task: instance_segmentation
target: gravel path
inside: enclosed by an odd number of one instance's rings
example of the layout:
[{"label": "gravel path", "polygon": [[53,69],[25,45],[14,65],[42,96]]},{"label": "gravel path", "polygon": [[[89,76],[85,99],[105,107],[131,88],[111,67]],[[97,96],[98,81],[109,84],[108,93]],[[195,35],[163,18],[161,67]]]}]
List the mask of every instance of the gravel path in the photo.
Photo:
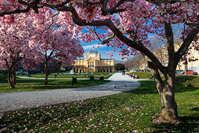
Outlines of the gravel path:
[{"label": "gravel path", "polygon": [[108,79],[112,81],[110,82],[102,85],[90,87],[85,87],[69,89],[60,89],[44,91],[21,92],[13,93],[0,93],[0,112],[3,112],[17,110],[27,108],[31,108],[41,106],[54,104],[63,103],[81,100],[109,95],[115,94],[138,88],[140,84],[136,79],[133,79],[126,75],[122,75],[121,73],[115,73]]}]

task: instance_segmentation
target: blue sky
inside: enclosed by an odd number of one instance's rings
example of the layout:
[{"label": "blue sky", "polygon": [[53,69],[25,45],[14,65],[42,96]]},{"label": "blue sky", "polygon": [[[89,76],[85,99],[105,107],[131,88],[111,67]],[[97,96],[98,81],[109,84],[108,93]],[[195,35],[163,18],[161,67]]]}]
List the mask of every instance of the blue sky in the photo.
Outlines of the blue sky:
[{"label": "blue sky", "polygon": [[[99,42],[100,41],[91,41],[93,42],[86,43],[82,42],[80,43],[84,49],[85,53],[88,53],[89,50],[94,47],[98,52],[99,53],[101,54],[101,58],[106,59],[111,59],[108,54],[105,53],[111,51],[113,54],[112,60],[113,59],[122,61],[126,61],[124,60],[122,60],[118,53],[119,53],[119,48],[117,51],[113,52],[112,52],[113,48],[114,47],[108,47],[105,45],[100,45],[100,46],[98,49],[97,46]],[[133,57],[132,55],[131,57]]]},{"label": "blue sky", "polygon": [[[100,44],[97,44],[101,42],[99,40],[95,40],[97,41],[94,41],[86,43],[81,41],[81,43],[80,43],[84,49],[85,53],[89,53],[87,52],[94,47],[98,52],[99,53],[101,54],[101,58],[104,59],[111,59],[109,55],[107,54],[106,53],[110,51],[114,54],[113,55],[112,59],[118,60],[119,61],[123,61],[124,63],[125,59],[121,59],[121,56],[119,54],[120,49],[116,49],[118,50],[113,52],[114,47],[109,46],[108,48],[106,45],[100,45],[100,47],[98,48],[96,47]],[[102,31],[101,29],[97,29],[97,33],[105,33],[108,31]],[[84,33],[88,32],[86,28],[84,28],[83,33]],[[128,57],[132,57],[134,56],[130,56]]]},{"label": "blue sky", "polygon": [[[120,49],[116,50],[118,51],[113,52],[112,51],[113,49],[113,47],[108,47],[105,45],[100,45],[100,46],[98,49],[97,46],[99,42],[100,41],[94,41],[87,43],[81,41],[81,43],[80,43],[84,49],[85,53],[88,53],[89,50],[94,47],[98,52],[99,53],[101,54],[101,58],[106,59],[104,58],[108,59],[106,58],[110,59],[109,55],[105,53],[111,51],[113,54],[113,57],[112,58],[116,60],[125,62],[125,59],[121,59],[121,56],[119,54]],[[152,35],[147,36],[149,37],[149,40],[153,40],[154,39],[154,35],[150,34]],[[132,58],[133,56],[131,55],[129,56],[128,57],[128,58]]]}]

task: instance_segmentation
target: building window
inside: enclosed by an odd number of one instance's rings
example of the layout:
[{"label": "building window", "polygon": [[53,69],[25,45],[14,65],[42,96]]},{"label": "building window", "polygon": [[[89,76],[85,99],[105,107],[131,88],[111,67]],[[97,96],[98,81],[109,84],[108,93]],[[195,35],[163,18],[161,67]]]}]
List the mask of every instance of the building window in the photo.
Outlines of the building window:
[{"label": "building window", "polygon": [[199,56],[199,51],[197,51],[197,55],[195,56]]},{"label": "building window", "polygon": [[94,66],[94,62],[88,62],[88,68],[93,68]]}]

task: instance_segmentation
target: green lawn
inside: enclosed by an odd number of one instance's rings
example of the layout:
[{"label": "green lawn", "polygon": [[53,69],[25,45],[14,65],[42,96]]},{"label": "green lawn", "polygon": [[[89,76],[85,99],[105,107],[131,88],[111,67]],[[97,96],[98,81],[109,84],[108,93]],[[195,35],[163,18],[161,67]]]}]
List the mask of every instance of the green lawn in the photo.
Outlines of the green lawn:
[{"label": "green lawn", "polygon": [[[8,83],[6,76],[7,75],[0,75],[0,93],[14,92],[31,91],[38,91],[54,89],[71,88],[72,86],[72,79],[49,79],[49,81],[48,85],[44,85],[44,80],[42,79],[21,79],[17,78],[17,81],[16,88],[12,89]],[[76,87],[93,86],[99,85],[102,84],[109,82],[108,80],[78,80],[77,78],[77,83],[73,86]]]},{"label": "green lawn", "polygon": [[132,76],[133,74],[139,76],[140,79],[147,78],[151,78],[152,77],[152,73],[150,72],[132,72],[128,74]]},{"label": "green lawn", "polygon": [[156,124],[152,123],[152,120],[157,117],[160,112],[160,98],[155,88],[155,84],[153,80],[149,80],[145,81],[141,81],[141,86],[137,89],[127,93],[123,93],[109,96],[71,103],[61,104],[43,107],[27,110],[18,111],[5,113],[1,119],[0,117],[0,129],[4,132],[14,131],[18,132],[20,131],[24,132],[28,131],[43,132],[110,132],[109,131],[121,133],[122,132],[179,132],[199,132],[199,88],[189,87],[185,87],[178,83],[176,85],[176,100],[178,104],[178,109],[179,115],[183,122],[177,125],[163,124]]},{"label": "green lawn", "polygon": [[[61,74],[57,74],[57,78],[70,78],[74,77],[79,78],[89,78],[90,76],[94,76],[96,78],[100,78],[98,77],[104,76],[105,79],[109,78],[112,74],[113,73],[101,73],[87,74],[63,74],[59,73]],[[45,76],[46,75],[38,74],[31,74],[31,77],[40,78],[44,78]],[[51,74],[50,76],[49,74],[49,78],[55,78],[55,74]],[[27,75],[26,75],[18,75],[16,76],[27,77]]]}]

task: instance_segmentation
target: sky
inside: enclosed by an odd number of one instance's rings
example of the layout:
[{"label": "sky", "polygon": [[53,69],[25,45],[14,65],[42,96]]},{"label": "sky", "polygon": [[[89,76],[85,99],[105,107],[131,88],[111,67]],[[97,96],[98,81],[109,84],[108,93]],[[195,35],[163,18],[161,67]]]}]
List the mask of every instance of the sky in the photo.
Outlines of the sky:
[{"label": "sky", "polygon": [[[86,43],[82,41],[80,43],[84,49],[85,53],[88,53],[91,48],[92,50],[93,46],[97,51],[100,55],[101,53],[101,58],[104,59],[114,59],[118,61],[125,62],[126,59],[121,59],[122,56],[119,55],[119,51],[122,50],[117,48],[117,50],[113,52],[114,47],[109,46],[108,48],[106,45],[101,45],[100,43],[100,45],[99,44],[97,44],[101,42],[98,40],[94,40],[96,41],[93,41]],[[107,54],[105,53],[109,52],[110,50],[113,54],[113,57],[112,58]],[[103,31],[99,29],[97,29],[97,33],[105,33],[108,31]],[[86,28],[81,32],[86,33],[87,31],[87,29]],[[97,47],[99,45],[100,46],[98,49]],[[132,57],[134,56],[129,56],[129,58]]]},{"label": "sky", "polygon": [[[113,52],[112,52],[113,48],[114,47],[108,47],[105,45],[101,45],[99,46],[101,47],[97,48],[99,41],[91,41],[93,42],[86,43],[82,42],[80,43],[84,49],[85,53],[88,53],[91,48],[92,50],[93,46],[97,51],[100,55],[101,53],[101,58],[103,59],[113,59],[124,62],[126,61],[123,59],[120,58],[122,57],[118,54],[119,52],[119,48],[117,51]],[[110,51],[113,53],[113,57],[111,58],[110,57],[108,54],[105,54]],[[132,55],[131,57],[133,57]]]},{"label": "sky", "polygon": [[[101,47],[97,48],[99,41],[94,41],[87,43],[81,41],[81,43],[80,43],[84,49],[85,53],[89,53],[87,52],[94,47],[98,52],[99,53],[101,54],[101,58],[104,59],[111,59],[108,54],[105,53],[110,51],[114,54],[113,55],[112,59],[116,59],[115,60],[124,62],[128,59],[131,58],[133,58],[133,55],[128,56],[127,59],[122,59],[121,60],[121,56],[119,54],[120,49],[118,49],[118,50],[114,52],[112,51],[113,49],[113,47],[108,47],[105,45],[101,45],[99,46]],[[154,35],[149,35],[149,40],[150,40],[154,39]]]}]

